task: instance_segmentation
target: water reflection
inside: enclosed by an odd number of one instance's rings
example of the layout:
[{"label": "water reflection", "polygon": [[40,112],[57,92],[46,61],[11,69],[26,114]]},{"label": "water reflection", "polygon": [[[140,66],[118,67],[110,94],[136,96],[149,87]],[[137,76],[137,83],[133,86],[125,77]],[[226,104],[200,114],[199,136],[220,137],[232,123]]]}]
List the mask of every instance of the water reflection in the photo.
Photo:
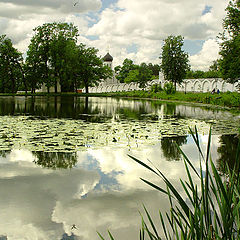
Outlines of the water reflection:
[{"label": "water reflection", "polygon": [[[79,152],[75,155],[69,154],[40,152],[34,153],[24,150],[14,150],[4,153],[0,159],[0,185],[5,187],[0,188],[1,199],[0,204],[2,210],[0,214],[1,219],[6,219],[0,223],[0,234],[7,236],[11,239],[34,239],[31,237],[36,235],[36,239],[80,239],[84,240],[97,239],[96,230],[104,234],[108,228],[119,239],[133,239],[137,237],[141,221],[138,211],[142,209],[143,202],[149,210],[155,220],[159,218],[156,208],[164,212],[168,207],[168,199],[141,182],[139,177],[143,177],[164,187],[163,183],[151,173],[131,160],[126,154],[132,155],[144,161],[150,159],[152,163],[160,168],[181,194],[182,190],[178,178],[186,179],[183,161],[165,161],[175,157],[175,150],[170,153],[166,154],[166,148],[162,147],[163,142],[173,144],[173,138],[168,138],[154,146],[147,146],[143,149],[136,149],[130,152],[125,148],[113,148],[107,147],[95,150],[91,149],[84,152]],[[199,169],[198,155],[191,137],[187,136],[178,141],[184,151],[191,160],[193,165]],[[222,149],[220,145],[223,137],[213,136],[212,143],[212,159],[220,159],[217,149]],[[60,160],[72,162],[75,166],[71,169],[51,170],[61,167]],[[200,136],[200,141],[203,147],[203,152],[206,152],[207,136]],[[48,168],[37,168],[36,162]],[[57,159],[53,164],[50,159]],[[199,178],[194,177],[194,182]],[[77,228],[72,228],[73,224]]]},{"label": "water reflection", "polygon": [[237,147],[239,143],[239,136],[237,135],[224,135],[220,136],[220,146],[218,147],[219,159],[217,160],[218,170],[225,174],[225,171],[226,173],[228,166],[231,171],[233,169],[236,163],[237,149]]},{"label": "water reflection", "polygon": [[161,140],[161,147],[165,158],[169,161],[175,160],[179,160],[181,159],[181,155],[177,146],[177,144],[180,148],[182,145],[187,143],[187,136],[180,136],[176,137],[163,137]]},{"label": "water reflection", "polygon": [[[163,183],[148,171],[131,160],[128,155],[132,155],[146,162],[150,160],[154,165],[159,167],[181,194],[183,192],[178,178],[185,179],[184,165],[178,153],[174,142],[178,143],[197,169],[199,169],[199,155],[192,139],[188,134],[188,124],[200,123],[208,128],[211,124],[219,134],[212,137],[212,158],[219,161],[220,170],[227,156],[234,154],[228,152],[231,139],[235,139],[228,135],[223,135],[221,131],[234,132],[239,126],[239,119],[237,115],[222,111],[203,108],[152,101],[134,101],[125,99],[60,97],[10,97],[4,98],[0,96],[0,118],[1,122],[0,135],[0,145],[5,147],[0,153],[0,219],[0,236],[15,240],[24,239],[42,239],[46,240],[61,239],[76,239],[87,240],[98,239],[96,231],[101,232],[104,236],[108,228],[120,240],[137,238],[141,224],[141,218],[138,212],[144,203],[155,220],[159,218],[157,209],[164,212],[168,207],[168,199],[142,182],[139,178],[142,177],[163,187]],[[200,141],[205,153],[208,135],[200,135]],[[43,143],[38,151],[27,147],[28,140],[37,145]],[[179,130],[184,126],[184,131]],[[97,140],[99,145],[96,147]]]},{"label": "water reflection", "polygon": [[70,236],[68,234],[64,233],[61,239],[62,240],[78,240],[79,238],[72,233]]},{"label": "water reflection", "polygon": [[[59,97],[61,96],[53,97],[38,96],[34,97],[0,97],[0,116],[9,115],[23,115],[42,116],[50,118],[61,118],[84,119],[86,115],[92,116],[93,117],[100,116],[103,118],[111,118],[115,115],[119,115],[120,118],[141,119],[146,119],[149,115],[149,114],[157,116],[161,118],[162,116],[191,117],[201,119],[229,119],[232,115],[231,113],[217,109],[210,109],[204,106],[199,106],[181,105],[173,103],[169,103],[158,101],[125,99],[103,98],[97,98],[93,97],[89,98],[68,96],[70,97]],[[239,123],[239,112],[236,117]],[[86,120],[92,121],[90,117]]]},{"label": "water reflection", "polygon": [[[86,240],[97,239],[96,230],[104,234],[108,228],[119,240],[130,239],[135,239],[138,235],[141,219],[138,211],[142,209],[142,203],[146,205],[155,220],[159,218],[156,208],[165,211],[168,205],[168,199],[141,182],[140,176],[164,187],[162,182],[148,171],[131,160],[126,154],[130,154],[144,161],[150,160],[163,171],[182,194],[181,185],[178,178],[186,179],[182,161],[166,161],[161,144],[153,146],[147,146],[143,149],[136,149],[130,152],[125,148],[113,148],[107,147],[95,150],[90,148],[88,151],[76,153],[77,163],[75,167],[71,169],[53,170],[49,168],[40,168],[33,162],[38,157],[49,155],[55,157],[52,153],[37,154],[24,150],[13,150],[0,159],[1,166],[0,171],[0,185],[5,187],[0,188],[0,205],[2,210],[0,215],[4,222],[0,221],[0,234],[7,236],[11,239],[33,239],[32,235],[39,239],[51,240],[56,239],[72,239],[79,239]],[[198,166],[198,155],[193,147],[193,140],[189,137],[182,139],[182,148],[191,159],[194,166]],[[212,141],[214,149],[219,147],[219,138],[214,136]],[[200,140],[205,152],[206,146],[205,136],[201,136]],[[55,158],[72,158],[68,154],[60,156]],[[217,159],[217,151],[213,149],[213,159]],[[72,228],[73,224],[77,228]]]},{"label": "water reflection", "polygon": [[76,165],[77,161],[77,153],[73,152],[74,153],[58,152],[43,152],[37,151],[39,152],[33,152],[33,155],[36,156],[35,160],[32,162],[36,163],[36,164],[46,168],[59,169],[59,168],[62,169],[72,168]]}]

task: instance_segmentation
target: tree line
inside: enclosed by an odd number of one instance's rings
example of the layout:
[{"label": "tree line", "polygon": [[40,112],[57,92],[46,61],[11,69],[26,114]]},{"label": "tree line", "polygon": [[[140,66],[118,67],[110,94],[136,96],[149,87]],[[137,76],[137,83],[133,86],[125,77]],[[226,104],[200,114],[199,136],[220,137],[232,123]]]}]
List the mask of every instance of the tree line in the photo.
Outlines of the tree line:
[{"label": "tree line", "polygon": [[0,92],[5,93],[9,92],[14,93],[19,90],[26,91],[24,92],[30,91],[33,93],[44,84],[49,92],[50,87],[54,87],[56,93],[58,84],[59,84],[62,92],[71,92],[75,91],[79,88],[85,87],[87,93],[88,92],[88,88],[94,85],[112,75],[111,69],[107,66],[105,66],[101,58],[97,56],[98,50],[92,47],[88,47],[82,43],[77,44],[78,31],[77,27],[70,23],[57,23],[47,23],[34,29],[34,34],[28,47],[27,55],[25,61],[24,60],[22,55],[17,49],[13,47],[12,41],[4,35],[0,36]]},{"label": "tree line", "polygon": [[[97,56],[98,50],[93,47],[88,47],[81,43],[77,44],[78,32],[77,27],[70,23],[47,23],[34,29],[34,33],[27,51],[25,62],[22,54],[17,49],[13,47],[12,41],[4,35],[0,36],[0,92],[6,93],[8,92],[15,93],[19,90],[26,91],[30,91],[33,93],[44,84],[49,92],[51,86],[57,91],[60,84],[61,92],[72,92],[84,87],[87,93],[89,87],[97,85],[102,80],[112,76],[112,72],[110,68],[104,65],[103,60]],[[236,82],[240,76],[240,0],[234,0],[229,2],[226,16],[223,20],[223,32],[218,37],[220,40],[220,59],[213,62],[208,71],[191,71],[189,63],[189,55],[182,49],[185,39],[181,36],[170,36],[164,40],[161,57],[161,64],[143,63],[139,65],[135,64],[131,59],[125,59],[121,65],[115,67],[116,78],[121,82],[129,83],[132,82],[137,82],[140,88],[146,88],[147,82],[158,77],[159,71],[163,73],[165,79],[171,81],[175,87],[178,82],[180,85],[184,78],[210,78],[221,77],[232,83]]]}]

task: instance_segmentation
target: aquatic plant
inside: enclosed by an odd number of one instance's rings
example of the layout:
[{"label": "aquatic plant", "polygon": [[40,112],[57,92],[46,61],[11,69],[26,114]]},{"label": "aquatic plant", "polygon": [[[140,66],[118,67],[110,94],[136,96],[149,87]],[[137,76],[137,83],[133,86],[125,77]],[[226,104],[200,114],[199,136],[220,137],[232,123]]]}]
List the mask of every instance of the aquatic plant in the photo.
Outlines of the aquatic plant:
[{"label": "aquatic plant", "polygon": [[[155,189],[168,196],[170,208],[165,217],[162,212],[159,212],[159,223],[154,222],[145,206],[144,209],[147,218],[142,217],[142,225],[139,237],[140,240],[148,239],[152,240],[165,239],[206,239],[210,240],[223,239],[239,239],[240,235],[240,181],[239,177],[240,151],[240,142],[239,140],[236,155],[236,160],[234,168],[230,170],[229,168],[223,176],[218,172],[210,154],[211,142],[211,129],[210,129],[207,147],[207,151],[205,156],[200,145],[199,137],[196,127],[194,131],[190,130],[195,143],[198,149],[200,158],[199,165],[199,170],[193,166],[191,161],[179,147],[179,150],[183,156],[187,177],[187,181],[180,180],[185,196],[184,198],[163,173],[160,169],[145,163],[130,155],[132,159],[156,175],[164,181],[166,185],[166,190],[145,179],[141,178],[141,180]],[[108,230],[109,238],[113,240],[114,238]],[[196,175],[199,182],[193,180]],[[104,240],[102,235],[98,233],[99,237]]]}]

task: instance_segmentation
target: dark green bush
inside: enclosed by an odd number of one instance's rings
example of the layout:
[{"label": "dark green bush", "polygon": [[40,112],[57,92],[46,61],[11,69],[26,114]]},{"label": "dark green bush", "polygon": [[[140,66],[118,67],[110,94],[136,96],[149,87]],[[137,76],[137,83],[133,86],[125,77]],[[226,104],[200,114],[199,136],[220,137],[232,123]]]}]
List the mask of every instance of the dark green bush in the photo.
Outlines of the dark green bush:
[{"label": "dark green bush", "polygon": [[151,90],[150,91],[154,93],[160,92],[164,90],[163,89],[160,84],[154,84],[151,86]]},{"label": "dark green bush", "polygon": [[174,94],[176,91],[174,85],[170,82],[168,82],[164,84],[164,88],[163,89],[166,94]]}]

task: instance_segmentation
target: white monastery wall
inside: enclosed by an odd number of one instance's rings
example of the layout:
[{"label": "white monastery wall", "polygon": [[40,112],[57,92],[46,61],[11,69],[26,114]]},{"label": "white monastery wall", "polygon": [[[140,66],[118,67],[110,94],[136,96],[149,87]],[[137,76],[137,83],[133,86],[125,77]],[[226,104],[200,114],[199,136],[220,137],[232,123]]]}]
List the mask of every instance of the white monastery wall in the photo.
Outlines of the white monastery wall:
[{"label": "white monastery wall", "polygon": [[[185,79],[182,83],[181,85],[177,84],[177,91],[188,92],[211,92],[215,87],[215,90],[219,89],[221,93],[222,92],[224,92],[231,91],[229,92],[240,91],[237,87],[238,84],[240,84],[240,80],[234,84],[227,83],[226,81],[220,78],[213,78],[211,79]],[[97,93],[125,91],[141,90],[138,85],[138,83],[128,83],[130,84],[122,83],[116,83],[116,80],[115,80],[111,82],[109,80],[107,81],[102,83],[101,82],[99,86],[89,88],[89,92],[92,93]],[[155,80],[150,81],[146,89],[150,89],[153,84],[159,84],[163,87],[166,82],[167,81],[157,79],[153,79]],[[83,92],[85,91],[83,88]]]}]

